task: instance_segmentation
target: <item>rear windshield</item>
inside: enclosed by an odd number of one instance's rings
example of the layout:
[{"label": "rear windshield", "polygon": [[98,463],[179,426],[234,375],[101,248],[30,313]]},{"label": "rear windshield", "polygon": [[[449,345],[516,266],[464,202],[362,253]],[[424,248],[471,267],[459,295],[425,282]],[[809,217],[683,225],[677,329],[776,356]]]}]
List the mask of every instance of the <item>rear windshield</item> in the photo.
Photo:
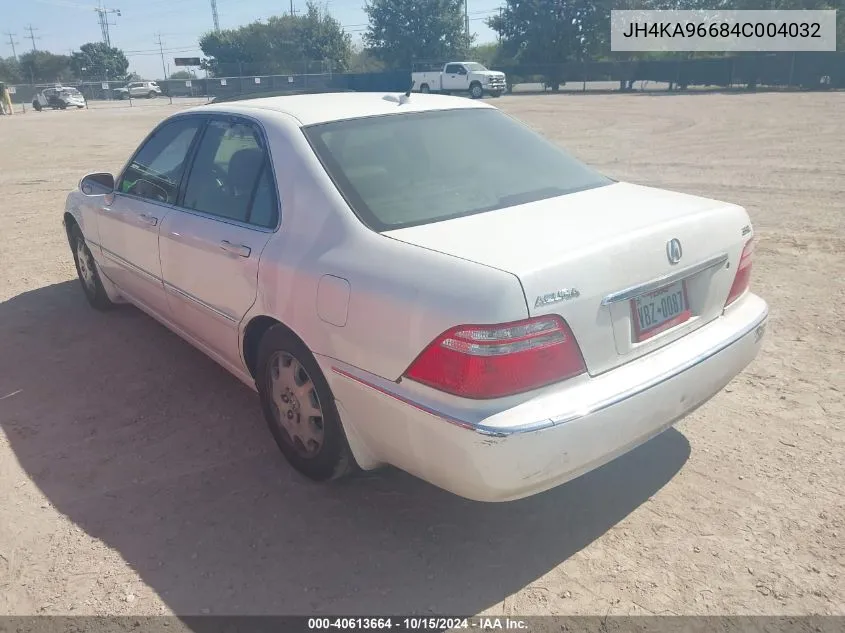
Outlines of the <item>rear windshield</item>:
[{"label": "rear windshield", "polygon": [[373,230],[382,231],[426,224],[495,210],[606,185],[613,182],[589,168],[540,135],[496,109],[474,108],[393,115],[339,121],[305,127],[305,133],[318,157],[359,219]]}]

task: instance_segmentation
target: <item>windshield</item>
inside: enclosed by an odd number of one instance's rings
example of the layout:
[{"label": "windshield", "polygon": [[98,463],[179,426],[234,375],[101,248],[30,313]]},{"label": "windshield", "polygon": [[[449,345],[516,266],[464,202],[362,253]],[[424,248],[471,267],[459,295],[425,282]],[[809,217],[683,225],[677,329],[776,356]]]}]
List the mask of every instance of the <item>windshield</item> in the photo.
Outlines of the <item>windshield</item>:
[{"label": "windshield", "polygon": [[320,160],[357,216],[373,230],[382,231],[425,224],[499,209],[606,185],[613,182],[584,165],[527,127],[496,109],[472,108],[384,116],[340,121],[306,127],[305,133]]},{"label": "windshield", "polygon": [[485,71],[489,70],[486,67],[479,63],[469,62],[471,63],[465,63],[463,64],[468,71],[473,72]]}]

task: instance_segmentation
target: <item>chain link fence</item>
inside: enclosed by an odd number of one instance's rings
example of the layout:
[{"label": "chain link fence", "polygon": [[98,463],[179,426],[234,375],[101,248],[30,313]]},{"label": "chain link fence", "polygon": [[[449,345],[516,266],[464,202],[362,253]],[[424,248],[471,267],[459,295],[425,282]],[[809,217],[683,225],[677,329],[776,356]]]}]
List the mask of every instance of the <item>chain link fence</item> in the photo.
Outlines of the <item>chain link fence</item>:
[{"label": "chain link fence", "polygon": [[[655,82],[671,89],[686,89],[694,87],[795,88],[820,90],[845,88],[845,52],[820,53],[803,52],[799,53],[755,53],[733,56],[687,59],[586,61],[553,64],[493,66],[507,74],[509,90],[582,90],[594,89],[628,91],[637,83]],[[406,91],[410,85],[410,69],[368,73],[332,73],[331,63],[304,61],[292,68],[301,72],[266,74],[242,74],[251,69],[249,64],[237,64],[236,73],[223,77],[156,80],[163,94],[153,99],[122,97],[118,90],[126,86],[124,81],[88,81],[63,84],[76,88],[83,94],[88,108],[109,107],[131,107],[172,103],[174,99],[192,98],[206,101],[312,92],[347,91]],[[11,86],[10,95],[16,111],[28,109],[39,92],[56,84]],[[222,70],[233,70],[231,63]]]}]

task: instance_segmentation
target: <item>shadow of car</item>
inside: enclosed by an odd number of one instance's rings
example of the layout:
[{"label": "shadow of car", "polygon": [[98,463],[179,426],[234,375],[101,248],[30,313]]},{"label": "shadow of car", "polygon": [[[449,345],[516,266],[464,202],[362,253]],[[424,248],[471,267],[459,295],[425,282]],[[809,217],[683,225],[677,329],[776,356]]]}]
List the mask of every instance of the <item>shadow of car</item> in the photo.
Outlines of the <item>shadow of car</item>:
[{"label": "shadow of car", "polygon": [[689,458],[689,444],[674,428],[607,465],[547,493],[504,504],[475,503],[453,495],[391,468],[324,487],[307,481],[295,473],[276,451],[253,393],[216,364],[139,311],[126,307],[104,314],[90,310],[75,280],[20,294],[0,304],[0,424],[18,463],[59,513],[113,550],[178,614],[274,614],[479,613],[535,581],[609,530],[667,483]]}]

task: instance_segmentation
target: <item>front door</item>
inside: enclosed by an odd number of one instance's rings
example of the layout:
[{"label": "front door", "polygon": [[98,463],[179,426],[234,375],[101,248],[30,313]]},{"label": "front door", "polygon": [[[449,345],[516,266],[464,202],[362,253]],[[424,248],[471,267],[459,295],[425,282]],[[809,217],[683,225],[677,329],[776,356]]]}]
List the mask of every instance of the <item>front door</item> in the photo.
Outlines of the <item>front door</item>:
[{"label": "front door", "polygon": [[464,90],[468,89],[467,72],[465,68],[460,64],[448,64],[444,70],[442,85],[442,90]]},{"label": "front door", "polygon": [[104,272],[126,294],[157,312],[167,314],[167,307],[161,277],[159,254],[159,229],[176,200],[190,149],[203,122],[201,117],[185,117],[173,120],[159,127],[141,146],[120,177],[114,194],[105,197],[104,204],[98,214],[98,227]]},{"label": "front door", "polygon": [[160,257],[167,298],[172,318],[180,327],[238,369],[243,369],[239,353],[238,326],[256,299],[259,261],[263,249],[277,227],[279,217],[278,198],[270,158],[264,138],[257,126],[246,120],[227,116],[211,119],[198,146],[195,159],[188,175],[180,208],[165,216],[160,235]]}]

